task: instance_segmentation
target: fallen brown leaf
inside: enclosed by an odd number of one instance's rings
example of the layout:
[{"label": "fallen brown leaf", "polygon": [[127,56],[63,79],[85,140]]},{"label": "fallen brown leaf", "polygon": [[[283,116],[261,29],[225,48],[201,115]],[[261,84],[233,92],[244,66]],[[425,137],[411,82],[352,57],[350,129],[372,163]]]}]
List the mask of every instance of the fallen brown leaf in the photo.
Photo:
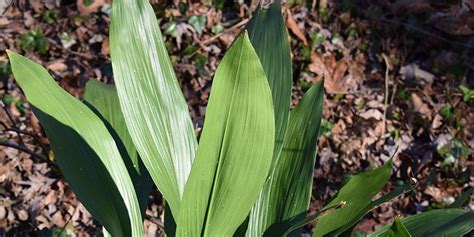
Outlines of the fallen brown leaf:
[{"label": "fallen brown leaf", "polygon": [[308,46],[308,42],[303,31],[300,29],[289,8],[286,9],[287,17],[287,22],[286,22],[288,27],[302,42],[304,46]]},{"label": "fallen brown leaf", "polygon": [[350,77],[344,77],[348,71],[349,67],[345,60],[336,61],[333,55],[323,58],[324,56],[317,54],[315,51],[311,56],[312,63],[308,67],[310,71],[320,76],[316,79],[324,78],[324,87],[328,93],[344,93],[348,91],[351,85],[347,80]]},{"label": "fallen brown leaf", "polygon": [[421,98],[415,93],[412,93],[411,96],[411,101],[413,108],[414,111],[419,113],[425,117],[429,119],[431,119],[431,111],[427,104],[425,104]]},{"label": "fallen brown leaf", "polygon": [[59,60],[54,62],[53,62],[47,66],[48,69],[54,72],[58,73],[63,72],[67,70],[67,66],[64,62],[64,60]]}]

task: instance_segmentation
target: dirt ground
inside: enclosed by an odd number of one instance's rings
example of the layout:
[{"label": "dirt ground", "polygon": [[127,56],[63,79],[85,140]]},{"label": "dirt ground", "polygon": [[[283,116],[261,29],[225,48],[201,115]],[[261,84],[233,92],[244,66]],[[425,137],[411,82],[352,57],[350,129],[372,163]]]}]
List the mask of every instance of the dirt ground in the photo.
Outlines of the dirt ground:
[{"label": "dirt ground", "polygon": [[[291,41],[294,73],[293,105],[297,104],[304,92],[316,81],[325,78],[325,94],[323,129],[318,146],[318,160],[316,166],[311,211],[315,212],[327,202],[351,175],[379,166],[398,150],[395,160],[395,171],[385,192],[416,178],[419,183],[418,189],[379,207],[366,216],[356,228],[361,232],[369,232],[381,224],[391,222],[395,217],[448,206],[464,191],[474,186],[474,88],[474,1],[388,0],[301,1],[295,0],[284,4],[284,13]],[[10,6],[0,3],[0,126],[0,236],[83,236],[98,235],[102,229],[77,199],[58,169],[42,128],[11,75],[5,49],[17,51],[44,65],[63,88],[78,98],[82,95],[85,83],[93,77],[108,83],[113,83],[109,51],[108,28],[110,21],[111,2],[107,0],[18,0]],[[153,0],[152,4],[157,15],[170,55],[189,106],[194,123],[201,127],[214,72],[226,49],[248,20],[255,4],[221,0],[209,1],[171,1]],[[148,236],[158,236],[162,234],[160,195],[157,190],[153,190],[147,212],[146,229]],[[472,196],[464,207],[474,211],[474,203]]]}]

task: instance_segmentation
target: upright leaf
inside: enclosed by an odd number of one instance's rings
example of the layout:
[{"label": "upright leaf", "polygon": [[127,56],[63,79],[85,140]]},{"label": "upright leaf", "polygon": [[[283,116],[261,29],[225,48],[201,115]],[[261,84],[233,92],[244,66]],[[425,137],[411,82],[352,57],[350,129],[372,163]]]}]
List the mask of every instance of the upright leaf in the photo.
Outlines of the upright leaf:
[{"label": "upright leaf", "polygon": [[393,223],[387,231],[384,236],[387,237],[411,237],[410,233],[408,231],[405,226],[401,222],[399,217],[396,217],[396,218]]},{"label": "upright leaf", "polygon": [[115,0],[113,4],[112,19],[110,30],[110,43],[113,71],[122,110],[128,130],[138,152],[155,183],[167,201],[174,215],[179,213],[180,202],[186,181],[189,174],[197,145],[193,127],[185,100],[181,91],[168,56],[155,14],[148,0]]},{"label": "upright leaf", "polygon": [[114,236],[139,236],[143,234],[143,226],[136,194],[127,170],[114,141],[103,122],[85,105],[63,90],[57,84],[44,68],[28,59],[13,52],[8,52],[14,75],[18,84],[23,90],[36,115],[42,124],[46,132],[60,168],[69,183],[80,200],[98,221]]},{"label": "upright leaf", "polygon": [[93,107],[92,110],[98,112],[98,116],[102,119],[112,136],[115,140],[131,178],[138,196],[138,200],[140,205],[141,213],[144,214],[148,203],[149,195],[153,184],[150,176],[144,166],[142,161],[138,157],[138,155],[132,140],[128,132],[123,115],[120,108],[119,100],[115,86],[103,84],[97,80],[92,79],[87,82],[84,95],[85,103]]},{"label": "upright leaf", "polygon": [[258,7],[253,14],[252,18],[247,26],[250,40],[256,51],[265,72],[271,89],[275,116],[275,133],[274,164],[281,151],[284,137],[287,129],[292,87],[292,69],[291,52],[285,23],[281,11],[281,5],[280,0],[275,0],[268,9],[262,9]]},{"label": "upright leaf", "polygon": [[391,176],[392,168],[392,164],[391,160],[381,167],[374,170],[353,176],[342,188],[336,195],[336,197],[326,206],[331,206],[336,205],[342,201],[346,202],[344,207],[336,210],[327,215],[320,218],[319,221],[314,230],[313,236],[335,235],[344,231],[351,226],[346,225],[350,223],[355,219],[358,219],[366,213],[366,207],[370,205],[374,196],[383,188]]},{"label": "upright leaf", "polygon": [[[446,236],[453,237],[462,236],[474,229],[474,212],[460,209],[441,209],[437,210],[434,210],[407,217],[402,219],[401,222],[413,237],[422,237],[426,236],[433,237],[442,237]],[[387,225],[370,234],[368,237],[385,236],[391,226]]]},{"label": "upright leaf", "polygon": [[316,157],[315,153],[316,149],[316,142],[318,138],[322,116],[323,102],[323,84],[320,80],[308,91],[295,109],[290,113],[289,126],[284,141],[281,156],[277,161],[274,172],[266,183],[260,197],[251,212],[247,236],[260,236],[264,233],[271,236],[275,234],[265,232],[272,224],[276,224],[293,217],[302,214],[301,217],[304,217],[309,206],[312,188],[313,173]]},{"label": "upright leaf", "polygon": [[272,185],[274,178],[274,174],[277,162],[279,158],[288,124],[288,119],[291,96],[292,78],[292,70],[290,46],[287,31],[281,11],[281,5],[279,0],[275,0],[268,9],[263,9],[259,6],[253,14],[252,18],[247,26],[250,39],[259,57],[267,77],[272,93],[273,104],[275,115],[275,146],[273,156],[273,164],[270,172],[270,176],[260,194],[259,197],[250,214],[250,219],[247,231],[247,235],[259,235],[263,233],[268,226],[276,221],[277,206],[270,207],[277,197],[273,197],[278,190],[274,190],[276,186]]},{"label": "upright leaf", "polygon": [[273,109],[270,89],[265,74],[245,31],[234,43],[225,55],[216,72],[208,105],[205,122],[196,158],[184,193],[181,210],[177,224],[177,236],[231,236],[239,226],[245,220],[263,185],[271,165],[274,143],[275,130]]}]

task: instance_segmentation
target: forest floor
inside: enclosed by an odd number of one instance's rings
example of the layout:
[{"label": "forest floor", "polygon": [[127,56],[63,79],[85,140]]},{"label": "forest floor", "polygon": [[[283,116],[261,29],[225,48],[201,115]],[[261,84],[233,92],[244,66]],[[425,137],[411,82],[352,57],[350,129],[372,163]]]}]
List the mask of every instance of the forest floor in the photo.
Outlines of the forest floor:
[{"label": "forest floor", "polygon": [[[366,216],[357,227],[358,231],[369,232],[375,227],[392,221],[396,217],[448,206],[462,193],[474,185],[474,0],[456,1],[402,0],[362,0],[320,1],[306,3],[291,1],[283,7],[292,46],[294,84],[292,105],[297,104],[303,93],[316,81],[325,78],[324,120],[318,151],[311,208],[313,212],[322,207],[351,175],[379,166],[397,152],[394,160],[395,172],[384,191],[388,191],[415,178],[419,183],[416,190],[379,207]],[[36,0],[20,1],[9,7],[0,5],[0,101],[3,108],[0,113],[0,236],[73,235],[84,236],[95,235],[102,230],[77,199],[55,166],[54,155],[50,152],[47,138],[11,74],[5,49],[17,51],[47,67],[59,84],[70,93],[80,99],[86,82],[93,77],[108,83],[113,83],[109,51],[108,31],[111,7],[109,0]],[[201,126],[214,72],[226,49],[244,26],[251,14],[253,7],[232,1],[218,0],[212,4],[196,1],[171,1],[153,0],[153,4],[194,123]],[[158,192],[153,190],[147,212],[146,231],[151,236],[160,235],[162,226],[159,218],[162,213],[161,198]],[[474,209],[472,196],[465,208]]]}]

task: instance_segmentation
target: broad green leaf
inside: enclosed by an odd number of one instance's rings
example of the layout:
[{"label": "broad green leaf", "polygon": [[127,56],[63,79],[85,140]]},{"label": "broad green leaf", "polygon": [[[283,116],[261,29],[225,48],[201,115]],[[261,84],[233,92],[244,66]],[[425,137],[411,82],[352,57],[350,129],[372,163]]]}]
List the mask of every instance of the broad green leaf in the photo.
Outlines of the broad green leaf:
[{"label": "broad green leaf", "polygon": [[401,222],[399,217],[396,217],[396,218],[393,223],[390,227],[386,232],[384,236],[387,237],[411,237],[410,233],[408,231],[405,226]]},{"label": "broad green leaf", "polygon": [[383,188],[391,176],[392,168],[392,164],[391,160],[381,167],[374,170],[353,176],[342,188],[336,195],[336,197],[326,206],[331,206],[336,205],[342,201],[346,202],[345,206],[321,218],[320,219],[314,230],[313,236],[323,236],[328,234],[335,235],[344,231],[344,227],[351,227],[346,225],[353,222],[352,221],[360,218],[360,216],[366,213],[366,207],[372,202],[372,198]]},{"label": "broad green leaf", "polygon": [[87,82],[83,97],[85,100],[86,105],[90,105],[93,111],[98,113],[98,117],[101,118],[111,134],[114,138],[124,160],[125,164],[134,184],[140,206],[141,213],[144,214],[149,200],[149,194],[153,185],[151,178],[144,166],[142,161],[138,157],[137,152],[127,129],[123,115],[120,108],[119,100],[115,86],[103,84],[97,80],[92,79]]},{"label": "broad green leaf", "polygon": [[[284,140],[281,156],[277,161],[274,171],[265,185],[263,191],[266,195],[261,195],[250,216],[250,221],[247,236],[260,236],[274,223],[278,223],[301,214],[303,218],[308,210],[312,189],[313,171],[316,158],[316,142],[318,138],[322,116],[323,102],[323,84],[320,80],[308,91],[295,109],[290,113],[288,130]],[[272,234],[267,232],[268,236]]]},{"label": "broad green leaf", "polygon": [[275,116],[275,144],[273,162],[274,164],[279,156],[281,151],[285,134],[287,129],[292,87],[292,68],[291,51],[286,26],[281,11],[281,5],[280,0],[275,0],[268,9],[257,8],[247,26],[247,28],[250,40],[256,51],[265,72],[271,89]]},{"label": "broad green leaf", "polygon": [[287,130],[292,84],[292,68],[290,46],[286,26],[281,11],[281,2],[277,0],[272,3],[268,9],[263,9],[259,6],[253,14],[252,18],[247,26],[250,39],[259,57],[268,80],[272,93],[273,104],[275,115],[275,143],[272,166],[270,176],[261,192],[257,201],[251,211],[247,234],[249,236],[261,235],[271,224],[278,220],[277,215],[277,206],[272,206],[272,202],[277,202],[278,197],[274,197],[279,191],[274,189],[279,187],[272,185],[277,162],[280,156],[286,131]]},{"label": "broad green leaf", "polygon": [[252,206],[255,202],[268,174],[271,164],[274,145],[275,128],[271,92],[265,74],[246,32],[239,36],[225,55],[216,72],[206,114],[205,122],[197,154],[183,197],[181,210],[177,224],[177,236],[229,236],[233,234],[249,213]]},{"label": "broad green leaf", "polygon": [[40,121],[48,137],[59,166],[66,179],[80,200],[96,219],[114,236],[139,236],[143,234],[143,224],[134,187],[113,138],[102,121],[88,107],[59,87],[44,68],[24,57],[9,51],[8,54],[11,61],[13,72],[17,82],[24,92],[36,115]]},{"label": "broad green leaf", "polygon": [[121,107],[129,133],[138,152],[156,185],[168,202],[174,216],[179,213],[180,203],[186,181],[189,174],[197,145],[193,127],[186,102],[181,91],[168,55],[164,43],[155,14],[148,0],[115,0],[113,4],[112,20],[110,30],[110,43],[113,71]]},{"label": "broad green leaf", "polygon": [[397,187],[388,193],[385,194],[381,197],[373,201],[368,205],[366,206],[364,210],[358,212],[358,215],[351,219],[351,221],[347,223],[342,227],[340,227],[336,233],[340,233],[341,236],[351,236],[351,234],[353,230],[359,221],[368,213],[375,208],[401,195],[411,191],[415,189],[416,186],[408,185],[404,185]]},{"label": "broad green leaf", "polygon": [[[344,201],[338,204],[333,206],[327,206],[322,209],[316,213],[308,216],[304,213],[297,215],[280,222],[272,224],[269,228],[265,231],[264,236],[285,236],[294,231],[306,225],[312,221],[317,221],[321,217],[330,213],[340,208],[344,208]],[[352,230],[361,218],[371,210],[378,206],[399,196],[414,189],[414,186],[404,186],[406,185],[396,188],[392,191],[373,201],[366,207],[364,211],[359,212],[359,218],[354,218],[348,223],[343,227],[339,228],[340,235],[345,236],[344,234],[351,235]]]},{"label": "broad green leaf", "polygon": [[[474,212],[460,209],[440,209],[430,211],[407,217],[402,219],[401,222],[413,237],[422,237],[426,236],[433,237],[439,237],[443,236],[454,237],[462,236],[467,233],[468,233],[474,229]],[[387,225],[370,234],[369,237],[383,236],[391,226]]]}]

